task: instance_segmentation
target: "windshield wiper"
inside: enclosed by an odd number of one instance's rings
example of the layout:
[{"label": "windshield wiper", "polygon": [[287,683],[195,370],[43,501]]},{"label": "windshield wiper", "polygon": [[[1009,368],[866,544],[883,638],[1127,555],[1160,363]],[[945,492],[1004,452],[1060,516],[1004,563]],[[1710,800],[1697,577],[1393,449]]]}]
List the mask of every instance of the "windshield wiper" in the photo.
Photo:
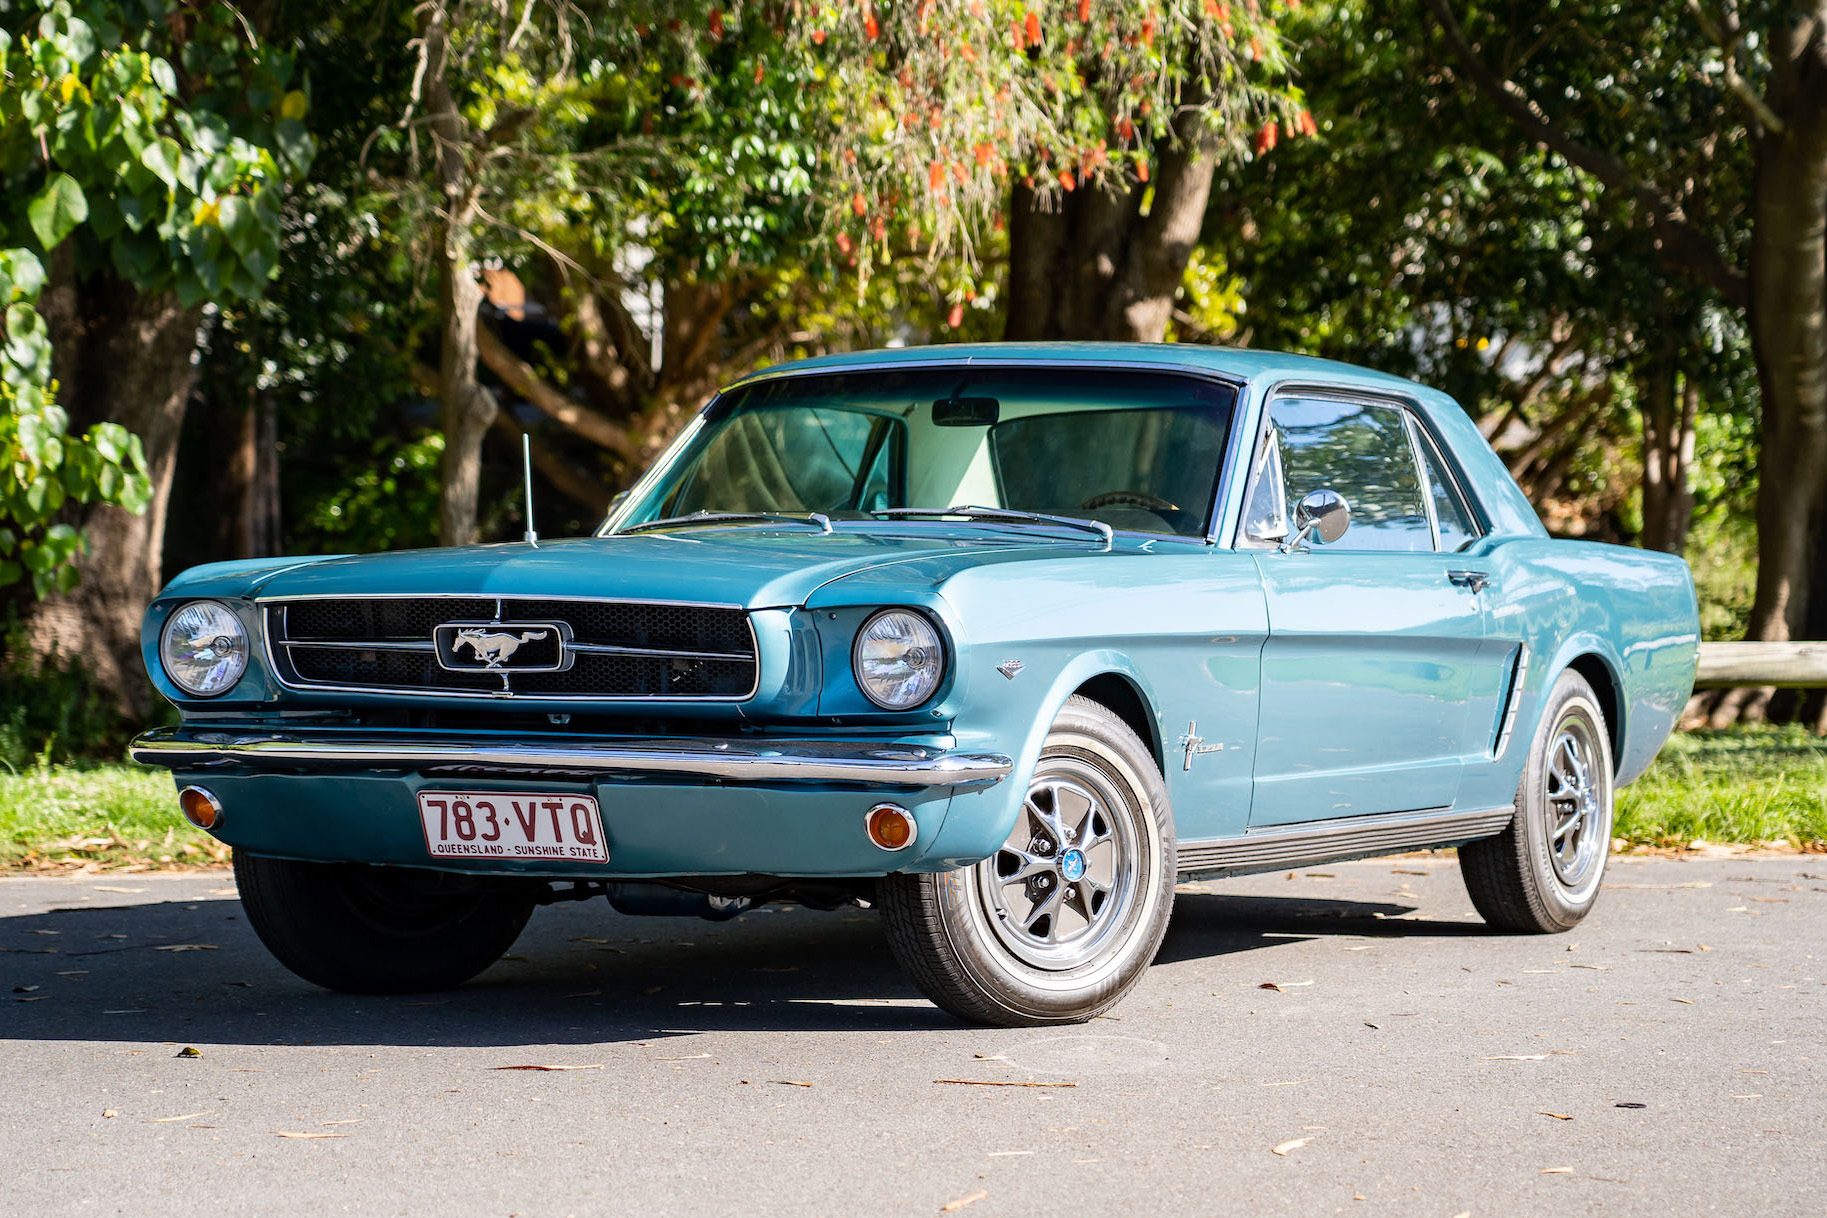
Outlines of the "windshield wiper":
[{"label": "windshield wiper", "polygon": [[744,522],[786,523],[816,526],[825,535],[833,532],[831,521],[822,513],[812,512],[801,515],[763,512],[717,512],[702,510],[695,513],[645,522],[621,529],[618,533],[625,534],[658,528]]},{"label": "windshield wiper", "polygon": [[965,505],[959,505],[942,509],[930,508],[883,509],[870,512],[871,516],[880,518],[937,519],[952,517],[990,521],[1050,524],[1090,531],[1100,536],[1107,546],[1113,542],[1114,531],[1107,523],[1088,519],[1010,509]]}]

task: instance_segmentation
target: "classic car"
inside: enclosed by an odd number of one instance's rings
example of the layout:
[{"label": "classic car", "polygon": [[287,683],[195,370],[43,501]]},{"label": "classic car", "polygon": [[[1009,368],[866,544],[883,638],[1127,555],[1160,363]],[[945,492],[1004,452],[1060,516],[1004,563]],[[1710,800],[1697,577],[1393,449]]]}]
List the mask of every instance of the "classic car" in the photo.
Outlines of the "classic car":
[{"label": "classic car", "polygon": [[716,396],[589,537],[386,554],[216,563],[180,574],[148,608],[143,629],[147,670],[183,720],[139,737],[132,756],[174,770],[183,815],[230,845],[249,922],[277,958],[305,980],[345,991],[410,991],[460,984],[497,960],[541,902],[603,895],[622,912],[729,917],[766,900],[878,908],[892,952],[931,1001],[962,1019],[1004,1025],[1080,1022],[1108,1009],[1138,981],[1164,938],[1178,882],[1409,850],[1454,846],[1477,911],[1504,932],[1562,932],[1593,908],[1609,851],[1614,792],[1649,766],[1690,693],[1699,639],[1693,581],[1678,557],[1550,537],[1465,410],[1440,392],[1387,375],[1309,358],[1181,345],[1061,344],[904,349],[814,359],[757,373]]}]

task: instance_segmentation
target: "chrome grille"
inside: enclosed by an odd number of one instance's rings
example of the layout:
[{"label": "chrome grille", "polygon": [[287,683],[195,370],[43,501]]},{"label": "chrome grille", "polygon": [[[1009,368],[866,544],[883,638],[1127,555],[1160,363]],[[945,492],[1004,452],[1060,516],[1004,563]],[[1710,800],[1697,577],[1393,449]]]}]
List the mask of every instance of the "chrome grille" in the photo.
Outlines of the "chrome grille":
[{"label": "chrome grille", "polygon": [[[753,695],[757,680],[756,646],[745,610],[728,606],[539,598],[452,597],[305,598],[264,603],[271,655],[280,681],[289,687],[407,694],[428,692],[467,697],[536,697],[593,700],[739,700]],[[561,622],[569,629],[570,666],[562,671],[452,671],[439,662],[432,636],[443,622]]]}]

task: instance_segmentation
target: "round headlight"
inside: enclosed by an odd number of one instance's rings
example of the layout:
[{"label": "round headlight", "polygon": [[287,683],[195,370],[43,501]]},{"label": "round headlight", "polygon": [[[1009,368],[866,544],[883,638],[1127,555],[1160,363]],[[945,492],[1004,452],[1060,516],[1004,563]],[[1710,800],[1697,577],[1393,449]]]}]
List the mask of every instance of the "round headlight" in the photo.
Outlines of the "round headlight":
[{"label": "round headlight", "polygon": [[907,710],[928,700],[938,688],[944,671],[944,651],[938,632],[924,616],[907,610],[885,610],[870,617],[858,634],[853,651],[853,668],[860,686],[871,701],[888,710]]},{"label": "round headlight", "polygon": [[237,616],[224,604],[201,599],[184,605],[171,615],[162,632],[160,654],[165,672],[179,688],[197,697],[214,697],[231,689],[248,667],[249,639]]}]

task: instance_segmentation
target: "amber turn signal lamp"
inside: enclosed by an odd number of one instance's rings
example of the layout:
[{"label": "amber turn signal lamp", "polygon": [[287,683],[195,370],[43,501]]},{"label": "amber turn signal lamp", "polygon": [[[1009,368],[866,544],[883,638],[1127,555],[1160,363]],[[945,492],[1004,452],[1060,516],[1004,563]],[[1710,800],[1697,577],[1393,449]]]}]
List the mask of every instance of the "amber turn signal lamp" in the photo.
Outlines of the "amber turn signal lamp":
[{"label": "amber turn signal lamp", "polygon": [[179,804],[184,817],[192,824],[201,829],[212,831],[221,824],[223,813],[222,806],[215,796],[203,788],[192,786],[181,790],[179,794]]},{"label": "amber turn signal lamp", "polygon": [[871,808],[866,815],[866,828],[871,841],[879,848],[890,851],[895,851],[905,848],[913,842],[917,834],[917,826],[911,814],[905,809],[893,804],[880,804]]}]

